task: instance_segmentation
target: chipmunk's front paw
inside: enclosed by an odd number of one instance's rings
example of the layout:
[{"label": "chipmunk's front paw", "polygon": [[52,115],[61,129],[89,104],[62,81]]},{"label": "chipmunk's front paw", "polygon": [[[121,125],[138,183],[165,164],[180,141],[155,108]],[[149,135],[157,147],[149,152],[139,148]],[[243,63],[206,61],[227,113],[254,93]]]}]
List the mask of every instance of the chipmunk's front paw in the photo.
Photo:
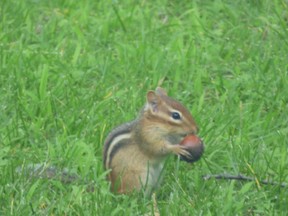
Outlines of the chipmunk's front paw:
[{"label": "chipmunk's front paw", "polygon": [[191,155],[187,147],[179,145],[179,144],[175,145],[169,145],[169,147],[168,147],[170,151],[171,151],[175,154],[189,158],[191,157]]}]

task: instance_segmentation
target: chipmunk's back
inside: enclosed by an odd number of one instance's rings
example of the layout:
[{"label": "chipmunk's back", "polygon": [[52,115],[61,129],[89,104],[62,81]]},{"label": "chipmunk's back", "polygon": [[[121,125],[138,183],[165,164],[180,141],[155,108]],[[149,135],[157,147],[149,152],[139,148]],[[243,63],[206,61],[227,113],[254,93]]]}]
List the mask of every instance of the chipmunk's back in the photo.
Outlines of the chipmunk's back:
[{"label": "chipmunk's back", "polygon": [[128,140],[131,138],[131,132],[135,124],[135,120],[121,125],[112,130],[107,137],[104,143],[103,159],[104,167],[107,169],[109,169],[111,165],[111,158],[116,154],[119,149],[124,147],[124,146],[129,144]]}]

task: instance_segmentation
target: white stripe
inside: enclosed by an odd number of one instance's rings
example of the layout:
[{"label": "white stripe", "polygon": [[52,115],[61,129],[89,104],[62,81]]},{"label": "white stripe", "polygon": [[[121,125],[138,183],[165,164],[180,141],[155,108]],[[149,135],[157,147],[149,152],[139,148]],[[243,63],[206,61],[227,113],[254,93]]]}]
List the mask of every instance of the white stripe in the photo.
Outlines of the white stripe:
[{"label": "white stripe", "polygon": [[106,162],[106,166],[107,170],[109,167],[108,167],[109,165],[109,161],[113,158],[110,158],[110,155],[112,151],[121,140],[126,139],[130,139],[131,137],[131,133],[125,133],[127,134],[122,134],[115,137],[112,141],[107,152]]}]

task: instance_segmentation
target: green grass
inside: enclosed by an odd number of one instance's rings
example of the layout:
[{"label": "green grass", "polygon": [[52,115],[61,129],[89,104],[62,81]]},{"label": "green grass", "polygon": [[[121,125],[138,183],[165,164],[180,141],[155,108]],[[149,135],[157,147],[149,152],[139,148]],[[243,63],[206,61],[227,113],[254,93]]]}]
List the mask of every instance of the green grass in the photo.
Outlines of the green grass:
[{"label": "green grass", "polygon": [[[159,84],[168,90],[169,94],[187,106],[194,116],[206,145],[204,158],[193,165],[178,161],[174,156],[169,158],[166,165],[166,172],[162,186],[157,192],[158,207],[162,215],[285,215],[288,210],[287,188],[270,185],[258,185],[254,182],[245,182],[221,180],[203,180],[202,176],[208,174],[228,173],[236,175],[240,173],[259,179],[268,179],[279,182],[288,182],[288,104],[288,2],[283,0],[245,1],[208,0],[196,1],[72,1],[2,0],[0,10],[0,156],[0,215],[105,215],[141,215],[152,210],[152,202],[141,194],[133,194],[129,196],[117,196],[110,193],[102,165],[102,148],[105,137],[113,127],[134,118],[145,102],[145,93]],[[15,168],[43,162],[61,168],[66,167],[77,172],[83,179],[70,184],[64,184],[57,180],[33,179],[15,172]],[[94,193],[86,192],[87,182],[93,182],[95,189]]]}]

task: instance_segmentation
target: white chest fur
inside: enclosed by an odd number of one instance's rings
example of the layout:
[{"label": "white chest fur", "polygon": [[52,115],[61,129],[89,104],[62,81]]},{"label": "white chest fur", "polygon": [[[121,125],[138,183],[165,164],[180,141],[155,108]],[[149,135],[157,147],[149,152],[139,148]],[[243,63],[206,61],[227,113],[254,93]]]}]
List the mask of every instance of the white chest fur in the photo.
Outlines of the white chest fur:
[{"label": "white chest fur", "polygon": [[164,161],[161,161],[159,164],[159,160],[156,164],[156,162],[150,162],[147,167],[147,171],[145,177],[145,179],[142,179],[142,182],[146,182],[145,187],[145,194],[149,194],[159,186],[161,182],[162,178],[162,174],[164,165]]}]

